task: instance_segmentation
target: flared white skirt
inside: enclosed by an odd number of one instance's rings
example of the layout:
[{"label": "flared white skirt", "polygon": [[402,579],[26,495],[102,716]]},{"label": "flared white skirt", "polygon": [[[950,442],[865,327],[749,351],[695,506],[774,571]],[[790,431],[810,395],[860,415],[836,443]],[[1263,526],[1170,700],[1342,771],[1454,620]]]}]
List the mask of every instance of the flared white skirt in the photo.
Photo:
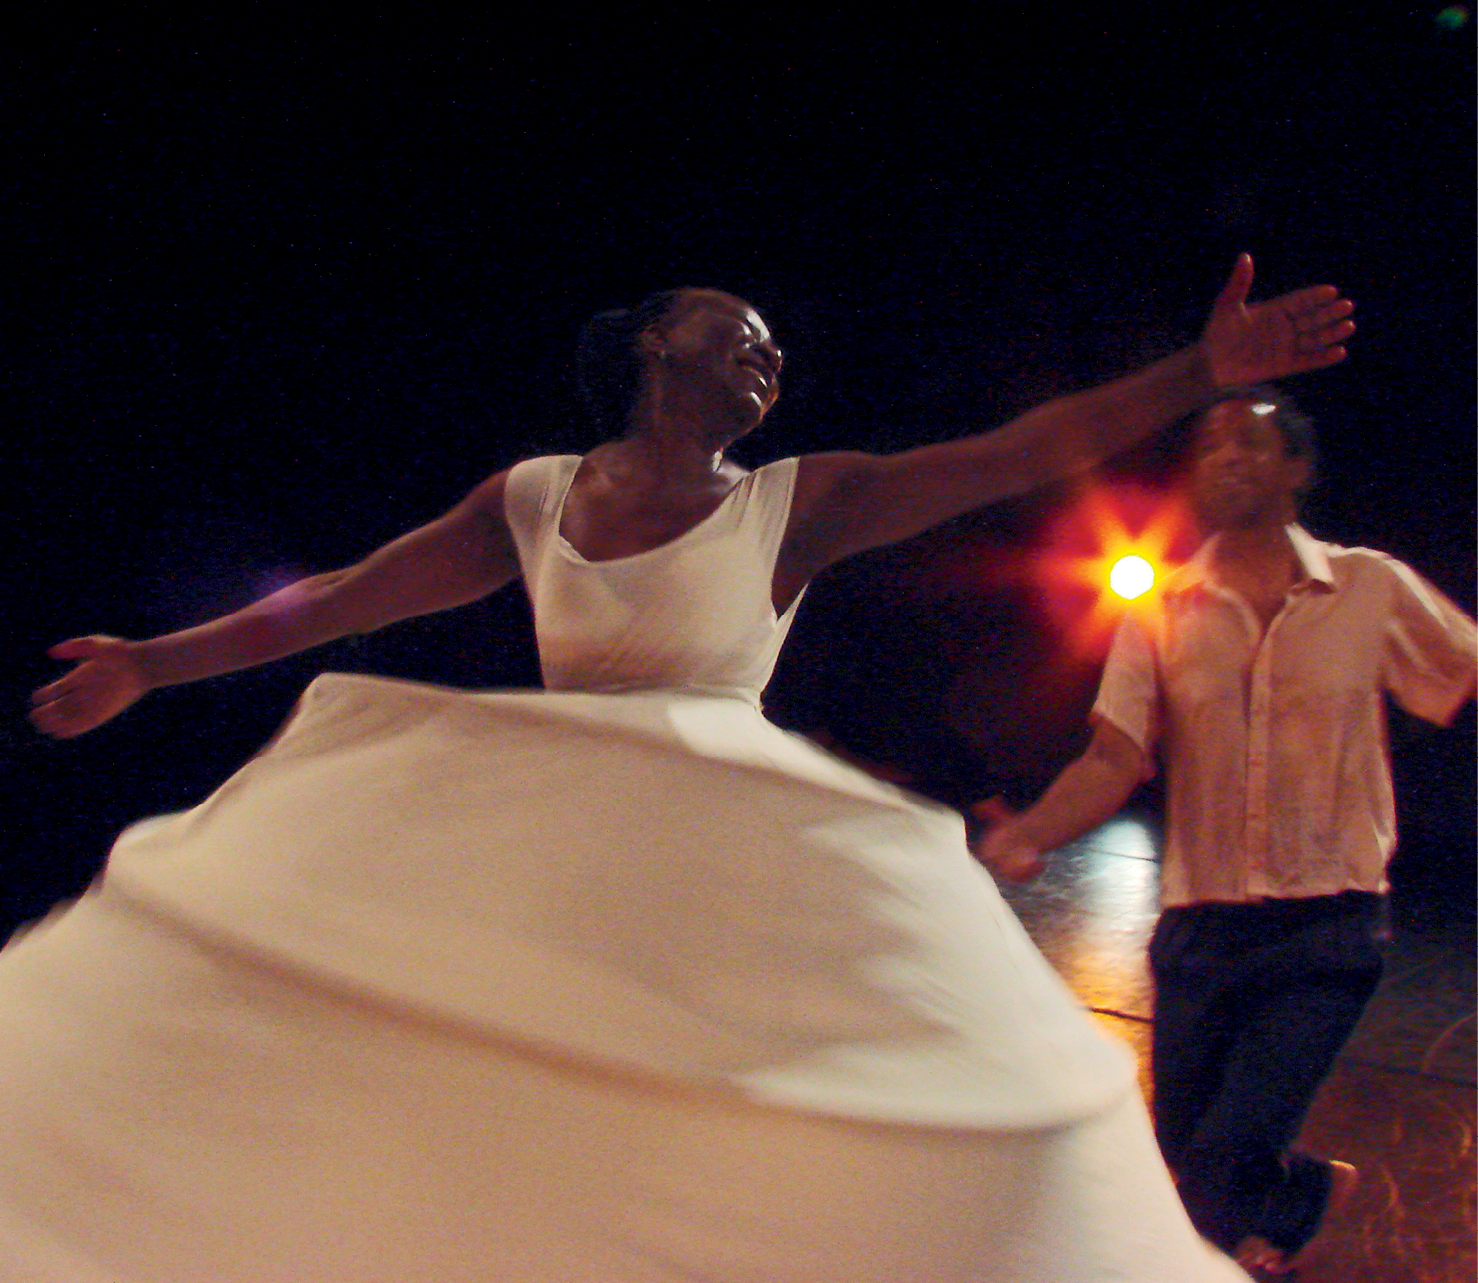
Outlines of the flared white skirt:
[{"label": "flared white skirt", "polygon": [[320,681],[282,737],[200,808],[124,835],[98,888],[10,944],[0,967],[0,1278],[58,1283],[405,1283],[667,1283],[923,1283],[1227,1280],[1244,1277],[1193,1234],[1160,1162],[1122,1050],[1103,1043],[945,829],[949,818],[872,782],[723,701],[468,695],[363,679]]}]

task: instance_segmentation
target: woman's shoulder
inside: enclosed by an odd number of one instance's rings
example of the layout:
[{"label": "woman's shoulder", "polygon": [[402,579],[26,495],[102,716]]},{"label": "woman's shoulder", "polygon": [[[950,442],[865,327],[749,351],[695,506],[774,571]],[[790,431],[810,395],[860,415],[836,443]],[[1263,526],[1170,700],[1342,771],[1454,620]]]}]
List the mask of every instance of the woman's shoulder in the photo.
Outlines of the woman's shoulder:
[{"label": "woman's shoulder", "polygon": [[511,489],[516,486],[522,488],[537,485],[544,485],[556,478],[570,475],[579,468],[583,456],[570,454],[536,456],[519,461],[506,470],[507,485]]},{"label": "woman's shoulder", "polygon": [[578,467],[584,456],[576,454],[555,454],[535,456],[521,460],[507,469],[508,476],[517,473],[533,475]]},{"label": "woman's shoulder", "polygon": [[801,463],[801,458],[797,456],[790,456],[758,466],[752,470],[746,479],[752,484],[793,484]]},{"label": "woman's shoulder", "polygon": [[535,529],[550,504],[556,501],[581,462],[580,455],[547,455],[523,460],[506,470],[504,477],[503,511],[516,535],[522,531]]}]

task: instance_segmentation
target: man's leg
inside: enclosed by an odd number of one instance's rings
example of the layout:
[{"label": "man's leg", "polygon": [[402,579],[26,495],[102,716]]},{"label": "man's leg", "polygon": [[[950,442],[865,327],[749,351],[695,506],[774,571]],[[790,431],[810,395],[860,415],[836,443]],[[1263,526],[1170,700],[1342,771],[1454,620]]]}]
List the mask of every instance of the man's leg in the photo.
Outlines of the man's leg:
[{"label": "man's leg", "polygon": [[[1324,1161],[1287,1153],[1320,1086],[1380,977],[1379,951],[1368,941],[1359,946],[1360,924],[1326,920],[1300,923],[1297,911],[1290,923],[1248,921],[1262,930],[1248,938],[1264,942],[1224,969],[1229,983],[1246,994],[1244,1015],[1225,1060],[1219,1092],[1182,1151],[1180,1189],[1188,1211],[1202,1233],[1229,1251],[1250,1234],[1259,1236],[1291,1258],[1316,1231],[1330,1192],[1330,1168]],[[1305,905],[1306,917],[1319,913],[1318,905]]]},{"label": "man's leg", "polygon": [[1235,1039],[1237,1010],[1227,1003],[1215,957],[1217,945],[1212,941],[1212,958],[1203,957],[1198,946],[1208,943],[1197,926],[1204,913],[1198,906],[1166,910],[1158,922],[1149,947],[1149,959],[1155,986],[1155,1005],[1152,1038],[1153,1117],[1156,1137],[1168,1168],[1177,1173],[1187,1145],[1220,1092],[1224,1061]]},{"label": "man's leg", "polygon": [[[1280,1039],[1286,1055],[1306,1058],[1304,1070],[1289,1074],[1290,1100],[1282,1115],[1269,1117],[1269,1128],[1279,1127],[1280,1161],[1276,1179],[1264,1198],[1253,1232],[1291,1258],[1316,1234],[1330,1200],[1334,1174],[1328,1161],[1291,1149],[1318,1089],[1374,992],[1380,972],[1331,976],[1316,989],[1305,993],[1297,1009],[1311,1018],[1312,1029],[1300,1037]],[[1277,1038],[1276,1031],[1266,1031],[1266,1041],[1271,1044]],[[1301,1095],[1303,1108],[1296,1108]]]}]

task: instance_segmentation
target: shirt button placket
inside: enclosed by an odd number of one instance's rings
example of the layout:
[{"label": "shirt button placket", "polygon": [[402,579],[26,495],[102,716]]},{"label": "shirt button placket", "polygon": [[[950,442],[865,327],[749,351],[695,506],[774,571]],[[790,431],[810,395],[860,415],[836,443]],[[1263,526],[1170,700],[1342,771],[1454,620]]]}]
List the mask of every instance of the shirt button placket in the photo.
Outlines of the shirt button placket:
[{"label": "shirt button placket", "polygon": [[1245,843],[1247,882],[1246,891],[1249,896],[1262,896],[1274,893],[1267,874],[1269,837],[1268,802],[1270,742],[1272,645],[1277,622],[1275,619],[1261,640],[1253,660],[1248,718],[1247,799]]}]

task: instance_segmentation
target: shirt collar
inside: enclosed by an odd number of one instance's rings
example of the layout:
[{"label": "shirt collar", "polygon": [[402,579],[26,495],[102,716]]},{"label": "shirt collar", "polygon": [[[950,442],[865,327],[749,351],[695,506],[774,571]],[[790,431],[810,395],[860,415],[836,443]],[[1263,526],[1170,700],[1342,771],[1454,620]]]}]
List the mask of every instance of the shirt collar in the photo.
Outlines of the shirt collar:
[{"label": "shirt collar", "polygon": [[1314,538],[1297,523],[1291,523],[1285,528],[1306,577],[1329,588],[1335,588],[1335,581],[1329,563],[1326,544]]},{"label": "shirt collar", "polygon": [[[1325,544],[1312,536],[1298,523],[1290,523],[1285,528],[1305,578],[1332,590],[1336,585],[1330,566]],[[1213,534],[1203,542],[1192,557],[1172,575],[1165,588],[1167,595],[1184,593],[1204,584],[1215,584],[1214,557],[1220,534]]]}]

